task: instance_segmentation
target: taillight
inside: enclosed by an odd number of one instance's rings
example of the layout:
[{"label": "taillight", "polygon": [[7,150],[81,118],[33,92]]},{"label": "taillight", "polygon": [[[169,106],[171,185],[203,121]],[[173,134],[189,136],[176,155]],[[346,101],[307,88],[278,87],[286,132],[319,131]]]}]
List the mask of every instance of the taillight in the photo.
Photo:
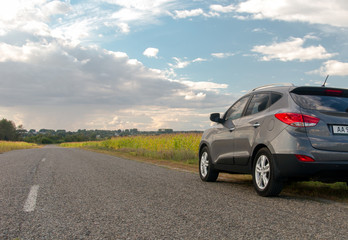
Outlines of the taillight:
[{"label": "taillight", "polygon": [[314,162],[316,161],[312,158],[308,156],[304,155],[295,155],[298,160],[302,162]]},{"label": "taillight", "polygon": [[320,119],[315,117],[310,116],[297,113],[278,113],[274,115],[276,116],[275,117],[284,123],[294,127],[311,127],[316,126]]},{"label": "taillight", "polygon": [[340,96],[344,93],[343,92],[342,90],[329,89],[325,89],[325,94],[329,96]]}]

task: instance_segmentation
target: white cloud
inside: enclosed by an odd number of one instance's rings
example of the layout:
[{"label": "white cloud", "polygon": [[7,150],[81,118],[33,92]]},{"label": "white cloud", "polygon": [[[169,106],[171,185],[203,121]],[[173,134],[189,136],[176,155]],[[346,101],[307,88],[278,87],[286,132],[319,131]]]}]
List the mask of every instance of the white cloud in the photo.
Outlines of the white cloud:
[{"label": "white cloud", "polygon": [[0,43],[0,51],[1,53],[0,58],[0,62],[8,62],[6,61],[15,62],[30,62],[32,63],[36,61],[43,51],[47,54],[56,51],[56,44],[41,43],[27,42],[25,45],[21,46],[17,46],[4,43]]},{"label": "white cloud", "polygon": [[[83,17],[78,14],[85,14],[78,8],[73,9],[69,3],[64,1],[54,1],[40,0],[26,1],[14,0],[12,1],[2,1],[0,4],[0,36],[10,35],[14,38],[16,38],[16,44],[18,45],[22,44],[26,41],[35,39],[41,41],[52,38],[58,39],[66,44],[70,44],[73,46],[80,44],[82,40],[90,36],[91,31],[97,29],[99,24],[97,16]],[[58,24],[52,24],[54,17],[60,16],[64,17],[64,24],[62,18],[57,19]],[[86,7],[85,11],[89,11]]]},{"label": "white cloud", "polygon": [[173,58],[176,63],[177,64],[173,64],[169,63],[169,67],[170,66],[174,68],[178,68],[181,69],[186,67],[191,63],[190,61],[186,61],[176,57],[173,57]]},{"label": "white cloud", "polygon": [[232,4],[227,6],[217,5],[219,4],[209,5],[210,10],[207,14],[203,9],[199,8],[190,10],[175,10],[174,13],[173,17],[179,19],[190,18],[199,16],[210,17],[216,17],[220,16],[220,13],[227,13],[234,12],[235,10],[235,6]]},{"label": "white cloud", "polygon": [[157,55],[159,51],[159,49],[150,47],[151,48],[147,48],[143,53],[143,55],[151,58],[157,58]]},{"label": "white cloud", "polygon": [[81,43],[84,39],[86,39],[91,36],[91,31],[95,29],[96,27],[94,23],[94,19],[90,19],[86,18],[81,20],[75,21],[72,22],[55,28],[51,31],[51,35],[52,37],[60,39],[66,43],[64,44],[69,44],[74,47]]},{"label": "white cloud", "polygon": [[126,22],[136,21],[136,20],[144,18],[145,20],[145,15],[147,14],[138,10],[132,9],[123,8],[125,9],[122,9],[112,15],[112,18],[118,19],[119,21]]},{"label": "white cloud", "polygon": [[194,17],[202,15],[204,15],[204,11],[203,10],[199,8],[200,9],[186,10],[175,10],[174,13],[175,14],[174,18],[178,18],[180,19]]},{"label": "white cloud", "polygon": [[229,86],[226,84],[222,84],[211,82],[202,82],[184,81],[176,81],[178,82],[185,85],[189,87],[189,89],[197,91],[208,91],[219,92],[220,89],[225,89]]},{"label": "white cloud", "polygon": [[[121,9],[114,13],[111,17],[119,20],[123,22],[131,22],[139,24],[141,23],[154,22],[156,17],[170,14],[168,12],[172,7],[174,0],[131,0],[133,1],[125,0],[104,0],[104,1],[121,7]],[[139,20],[141,22],[135,22]]]},{"label": "white cloud", "polygon": [[254,52],[262,54],[263,56],[260,60],[267,61],[274,60],[287,61],[291,61],[298,60],[302,62],[317,59],[327,59],[332,57],[336,55],[336,54],[327,53],[324,47],[320,45],[316,46],[303,47],[305,42],[308,37],[307,36],[303,39],[299,38],[290,38],[288,41],[280,43],[274,43],[268,46],[264,45],[254,46],[252,50]]},{"label": "white cloud", "polygon": [[225,58],[236,55],[233,53],[212,53],[211,55],[216,58]]},{"label": "white cloud", "polygon": [[[202,130],[208,128],[210,122],[209,119],[209,110],[199,112],[196,110],[188,108],[171,108],[155,106],[149,106],[145,107],[140,107],[136,109],[126,109],[113,112],[109,116],[102,114],[93,117],[90,122],[90,128],[95,129],[96,125],[98,129],[104,128],[105,129],[123,129],[136,128],[140,130],[155,130],[163,128],[171,128],[175,130]],[[196,101],[192,99],[191,101]]]},{"label": "white cloud", "polygon": [[315,0],[298,1],[290,0],[248,0],[242,2],[235,6],[238,13],[247,14],[251,14],[252,17],[256,19],[265,19],[280,20],[292,22],[307,22],[313,24],[326,24],[339,27],[348,27],[348,2],[344,0],[321,1]]},{"label": "white cloud", "polygon": [[126,23],[118,23],[117,25],[121,31],[121,32],[125,33],[129,33],[130,32],[130,28],[128,24]]},{"label": "white cloud", "polygon": [[204,62],[208,60],[206,59],[201,58],[197,58],[191,61],[194,63],[197,62]]},{"label": "white cloud", "polygon": [[185,96],[185,100],[191,100],[189,101],[196,100],[201,100],[205,98],[206,96],[206,94],[201,92],[197,93],[197,94],[191,91],[191,92],[186,93]]},{"label": "white cloud", "polygon": [[330,61],[326,61],[320,69],[309,72],[307,73],[312,74],[319,74],[323,76],[329,75],[332,76],[348,76],[348,63],[344,62],[340,62],[335,60],[328,60]]},{"label": "white cloud", "polygon": [[12,22],[14,20],[22,22],[21,23],[29,21],[38,21],[47,20],[50,16],[58,14],[63,14],[70,11],[70,6],[68,3],[59,1],[52,1],[48,2],[44,0],[20,1],[22,0],[13,0],[9,1],[5,1],[1,3],[0,14],[0,21]]},{"label": "white cloud", "polygon": [[1,29],[0,35],[4,35],[12,31],[12,30],[21,31],[35,35],[44,36],[49,36],[49,27],[45,22],[49,21],[50,17],[54,15],[66,13],[70,11],[70,5],[65,2],[55,1],[47,2],[43,0],[24,1],[16,0],[9,1],[4,1],[0,3],[0,28]]},{"label": "white cloud", "polygon": [[125,8],[130,8],[142,10],[154,10],[154,9],[162,7],[169,3],[173,2],[173,0],[131,0],[133,1],[125,0],[104,0],[102,1],[107,2],[111,4],[115,4],[121,6]]},{"label": "white cloud", "polygon": [[199,58],[197,58],[193,60],[183,60],[179,58],[175,57],[173,57],[173,59],[176,63],[175,64],[169,63],[168,65],[173,68],[177,68],[180,69],[185,68],[192,63],[200,62],[204,62],[208,60],[207,59]]},{"label": "white cloud", "polygon": [[[195,109],[193,116],[202,108],[221,106],[223,95],[217,94],[220,86],[213,83],[201,83],[173,81],[166,78],[164,72],[156,69],[149,69],[136,59],[129,59],[126,53],[109,51],[95,47],[76,46],[72,47],[53,40],[49,43],[29,42],[21,46],[17,46],[1,43],[0,70],[2,74],[0,93],[0,114],[3,109],[11,109],[5,112],[7,118],[14,119],[19,123],[23,123],[26,128],[64,128],[68,129],[87,128],[91,129],[100,128],[109,128],[115,126],[130,128],[134,125],[137,129],[155,129],[159,126],[176,127],[180,129],[185,129],[183,123],[176,124],[172,122],[167,122],[160,126],[158,119],[152,119],[149,114],[144,115],[144,119],[132,120],[130,116],[122,118],[118,115],[121,111],[128,112],[133,109],[147,109],[147,105],[165,109],[167,113],[173,113],[172,108],[181,109]],[[182,116],[176,116],[179,122],[185,120]],[[20,117],[9,113],[20,112]],[[118,116],[119,124],[116,124],[115,116]],[[195,61],[202,61],[198,57]]]},{"label": "white cloud", "polygon": [[219,5],[215,4],[216,5],[210,5],[210,9],[213,11],[223,13],[229,13],[234,11],[235,10],[235,6],[233,4],[226,6]]},{"label": "white cloud", "polygon": [[128,55],[126,53],[122,52],[117,52],[104,50],[103,52],[108,55],[113,55],[117,60],[117,58],[121,58],[128,59]]},{"label": "white cloud", "polygon": [[62,14],[66,13],[71,10],[71,7],[65,2],[63,2],[55,0],[54,1],[48,2],[48,3],[44,5],[42,9],[44,14],[51,16],[52,15]]}]

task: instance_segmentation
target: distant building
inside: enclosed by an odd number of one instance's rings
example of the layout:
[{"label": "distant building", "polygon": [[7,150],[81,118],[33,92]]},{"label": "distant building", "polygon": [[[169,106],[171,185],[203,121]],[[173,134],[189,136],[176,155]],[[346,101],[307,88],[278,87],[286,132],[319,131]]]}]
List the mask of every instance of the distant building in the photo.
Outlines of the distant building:
[{"label": "distant building", "polygon": [[158,132],[161,133],[173,133],[174,132],[173,129],[158,129]]}]

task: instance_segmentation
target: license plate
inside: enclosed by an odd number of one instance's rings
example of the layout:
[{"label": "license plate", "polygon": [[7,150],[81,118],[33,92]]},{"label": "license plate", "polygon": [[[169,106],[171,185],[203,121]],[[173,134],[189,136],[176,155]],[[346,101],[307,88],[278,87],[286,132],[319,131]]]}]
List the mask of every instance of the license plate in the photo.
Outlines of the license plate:
[{"label": "license plate", "polygon": [[336,134],[348,134],[348,126],[337,125],[333,125],[333,133]]}]

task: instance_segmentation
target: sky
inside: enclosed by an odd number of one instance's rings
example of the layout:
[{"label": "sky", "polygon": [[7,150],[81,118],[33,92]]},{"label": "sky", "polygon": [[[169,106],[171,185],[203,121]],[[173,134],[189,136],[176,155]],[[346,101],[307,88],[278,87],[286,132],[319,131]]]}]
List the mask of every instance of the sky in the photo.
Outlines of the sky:
[{"label": "sky", "polygon": [[0,0],[0,119],[5,118],[27,129],[63,129],[74,131],[81,129],[107,129],[111,130],[136,128],[142,131],[170,128],[177,131],[202,130],[210,127],[209,114],[213,112],[223,113],[234,101],[253,88],[274,83],[291,83],[295,85],[320,86],[329,74],[327,86],[348,88],[348,1],[344,0],[191,0],[68,0],[64,1],[32,0]]}]

